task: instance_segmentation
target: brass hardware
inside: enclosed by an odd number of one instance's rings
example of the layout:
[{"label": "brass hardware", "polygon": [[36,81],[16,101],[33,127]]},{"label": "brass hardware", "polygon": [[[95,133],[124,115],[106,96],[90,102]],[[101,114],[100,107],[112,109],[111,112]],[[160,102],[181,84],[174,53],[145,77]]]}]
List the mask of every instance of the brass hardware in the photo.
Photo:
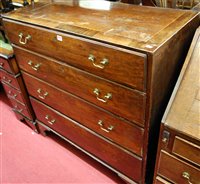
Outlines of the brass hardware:
[{"label": "brass hardware", "polygon": [[108,93],[102,98],[98,97],[100,96],[100,90],[97,88],[95,88],[93,92],[95,95],[96,93],[96,96],[97,100],[98,100],[104,103],[107,103],[108,100],[112,98],[112,93]]},{"label": "brass hardware", "polygon": [[167,145],[169,141],[170,133],[168,131],[164,130],[163,133],[162,137],[162,141],[167,147]]},{"label": "brass hardware", "polygon": [[101,62],[100,60],[100,64],[96,64],[95,62],[95,58],[94,55],[90,54],[88,58],[88,60],[90,60],[95,67],[102,69],[107,65],[108,65],[109,62],[107,58],[104,58]]},{"label": "brass hardware", "polygon": [[48,96],[48,92],[44,92],[42,95],[42,89],[39,88],[37,91],[39,93],[38,97],[42,99],[43,99],[47,98],[45,97]]},{"label": "brass hardware", "polygon": [[14,107],[16,111],[20,112],[20,114],[23,110],[24,109],[19,109],[17,105],[14,106]]},{"label": "brass hardware", "polygon": [[40,69],[41,63],[35,64],[30,60],[28,63],[28,65],[30,65],[33,70],[38,71],[39,67]]},{"label": "brass hardware", "polygon": [[15,99],[17,96],[17,94],[13,94],[12,96],[12,91],[9,90],[8,93],[10,97]]},{"label": "brass hardware", "polygon": [[19,35],[19,43],[23,45],[27,44],[27,41],[31,39],[31,37],[32,36],[28,35],[24,38],[24,41],[22,41],[23,39],[23,35],[24,37],[23,33],[19,33],[18,37]]},{"label": "brass hardware", "polygon": [[190,174],[187,172],[183,172],[182,174],[183,175],[181,176],[187,180],[189,184],[193,184],[192,183],[190,180]]},{"label": "brass hardware", "polygon": [[50,120],[50,119],[49,115],[46,115],[45,118],[49,124],[53,125],[54,124],[56,120],[54,119]]},{"label": "brass hardware", "polygon": [[0,68],[3,68],[4,63],[0,63]]},{"label": "brass hardware", "polygon": [[100,125],[100,128],[104,131],[108,133],[114,129],[114,126],[110,125],[109,127],[105,128],[104,129],[103,125],[104,127],[103,122],[104,121],[100,120],[98,121],[98,125]]},{"label": "brass hardware", "polygon": [[2,78],[4,81],[5,82],[10,84],[12,81],[13,80],[8,79],[7,81],[7,79],[4,75]]}]

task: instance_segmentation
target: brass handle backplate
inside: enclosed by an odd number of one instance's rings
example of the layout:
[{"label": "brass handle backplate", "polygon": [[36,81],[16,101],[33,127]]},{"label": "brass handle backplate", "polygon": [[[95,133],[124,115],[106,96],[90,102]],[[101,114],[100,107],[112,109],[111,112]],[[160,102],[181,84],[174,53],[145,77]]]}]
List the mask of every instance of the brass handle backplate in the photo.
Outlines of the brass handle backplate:
[{"label": "brass handle backplate", "polygon": [[40,88],[36,91],[39,93],[38,97],[42,99],[44,99],[48,96],[48,92],[42,92],[44,91]]},{"label": "brass handle backplate", "polygon": [[51,119],[50,121],[50,116],[48,115],[46,115],[45,118],[49,124],[53,125],[56,121],[55,119]]},{"label": "brass handle backplate", "polygon": [[95,56],[91,54],[88,56],[88,60],[92,62],[93,66],[98,67],[96,68],[104,69],[105,67],[105,66],[109,64],[109,60],[106,58],[102,59],[99,64],[94,63],[96,62]]},{"label": "brass handle backplate", "polygon": [[40,69],[41,63],[35,64],[30,60],[29,62],[28,60],[28,65],[30,65],[33,70],[38,71],[39,67]]},{"label": "brass handle backplate", "polygon": [[[19,36],[19,43],[23,45],[27,44],[28,41],[29,40],[31,39],[31,36],[30,35],[28,35],[26,37],[24,37],[23,33],[19,33],[18,37]],[[24,39],[23,38],[24,37]],[[23,41],[24,40],[24,41]]]},{"label": "brass handle backplate", "polygon": [[110,127],[104,128],[104,126],[103,122],[104,121],[100,120],[98,121],[98,125],[100,125],[101,130],[102,130],[108,133],[114,129],[114,126],[112,125],[108,126]]},{"label": "brass handle backplate", "polygon": [[96,87],[93,91],[93,92],[96,96],[97,100],[98,100],[104,103],[108,103],[106,102],[110,99],[112,99],[112,93],[107,93],[106,96],[105,94],[103,98],[98,97],[100,96],[100,90],[97,88]]},{"label": "brass handle backplate", "polygon": [[186,179],[187,180],[189,184],[193,184],[191,181],[191,177],[189,173],[187,172],[183,172],[182,175],[182,177]]}]

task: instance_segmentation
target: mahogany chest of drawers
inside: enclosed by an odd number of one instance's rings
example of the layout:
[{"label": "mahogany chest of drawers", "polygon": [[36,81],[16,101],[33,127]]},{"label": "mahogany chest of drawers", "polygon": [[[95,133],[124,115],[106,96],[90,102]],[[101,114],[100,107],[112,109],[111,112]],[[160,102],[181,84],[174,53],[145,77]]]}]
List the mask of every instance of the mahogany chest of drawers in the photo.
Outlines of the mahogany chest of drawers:
[{"label": "mahogany chest of drawers", "polygon": [[158,136],[160,119],[169,95],[181,66],[195,30],[199,23],[198,13],[190,11],[169,10],[146,7],[135,6],[119,3],[111,3],[107,1],[68,1],[64,3],[36,3],[34,7],[30,6],[3,16],[3,23],[7,34],[13,45],[19,67],[26,85],[36,117],[36,121],[42,134],[47,130],[52,131],[60,136],[111,169],[128,182],[133,183],[140,183],[151,182],[148,177],[152,175],[155,153],[156,140]]},{"label": "mahogany chest of drawers", "polygon": [[196,32],[194,37],[189,51],[184,64],[172,95],[163,118],[162,120],[160,137],[159,142],[159,147],[157,155],[157,161],[154,179],[154,183],[164,183],[199,184],[200,182],[200,66],[200,26]]},{"label": "mahogany chest of drawers", "polygon": [[2,84],[8,98],[13,108],[12,110],[14,111],[17,118],[23,122],[29,125],[33,130],[37,132],[37,129],[35,125],[35,117],[28,97],[27,92],[24,86],[23,80],[21,75],[15,58],[13,54],[13,50],[11,46],[7,44],[0,40],[0,81]]}]

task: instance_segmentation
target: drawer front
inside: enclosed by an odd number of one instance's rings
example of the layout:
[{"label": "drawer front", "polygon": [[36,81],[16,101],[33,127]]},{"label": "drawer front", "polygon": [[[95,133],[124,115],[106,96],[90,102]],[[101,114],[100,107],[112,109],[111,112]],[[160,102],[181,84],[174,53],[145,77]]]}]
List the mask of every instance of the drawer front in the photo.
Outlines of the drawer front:
[{"label": "drawer front", "polygon": [[27,110],[25,106],[12,99],[10,99],[11,105],[12,103],[13,109],[14,111],[23,115],[29,119],[33,120],[31,119],[33,119],[31,113]]},{"label": "drawer front", "polygon": [[1,74],[1,81],[19,90],[20,88],[18,81],[18,80],[19,79],[14,76],[10,74],[9,74],[6,72],[2,70],[0,70]]},{"label": "drawer front", "polygon": [[63,115],[57,112],[45,105],[40,103],[37,107],[37,103],[36,100],[33,107],[36,114],[37,119],[45,124],[49,126],[51,124],[52,129],[69,139],[73,142],[77,144],[84,149],[102,160],[108,164],[129,177],[133,180],[138,182],[141,178],[142,159],[131,154],[118,147],[112,143],[105,140],[101,138],[96,134],[90,131],[88,131],[83,127],[74,121]]},{"label": "drawer front", "polygon": [[164,151],[161,151],[160,156],[158,168],[158,173],[165,178],[174,183],[187,184],[190,182],[193,184],[199,184],[200,182],[200,170],[185,162],[175,157]]},{"label": "drawer front", "polygon": [[3,69],[9,72],[10,73],[17,74],[19,71],[18,67],[14,58],[11,58],[7,60],[3,58],[0,57],[0,69]]},{"label": "drawer front", "polygon": [[[64,60],[69,64],[98,75],[112,80],[120,83],[125,84],[139,90],[145,91],[146,85],[146,55],[139,53],[122,49],[116,47],[106,46],[100,43],[92,41],[86,41],[85,39],[62,34],[49,30],[23,24],[20,24],[8,21],[4,21],[4,25],[7,31],[8,37],[10,38],[11,42],[34,51],[53,57],[60,60]],[[18,41],[22,36],[21,42],[27,42],[26,44],[22,44]],[[19,33],[22,33],[20,38]],[[11,30],[15,29],[15,31]]]},{"label": "drawer front", "polygon": [[200,166],[200,146],[194,144],[183,139],[179,137],[175,137],[173,146],[172,151],[175,154],[196,164]]},{"label": "drawer front", "polygon": [[[52,60],[33,54],[21,50],[18,54],[18,58],[19,65],[21,69],[26,71],[54,85],[89,101],[113,113],[123,117],[127,119],[140,125],[144,125],[145,117],[145,106],[146,98],[145,94],[139,92],[134,90],[102,79],[90,74],[83,71],[57,61]],[[17,48],[15,51],[19,51]],[[37,65],[39,67],[34,67]]]},{"label": "drawer front", "polygon": [[21,91],[15,89],[8,85],[4,83],[2,83],[6,93],[8,97],[8,98],[13,99],[19,102],[20,103],[25,104],[25,101],[21,93]]},{"label": "drawer front", "polygon": [[[105,137],[109,139],[139,155],[142,155],[142,149],[143,145],[144,133],[143,129],[129,123],[121,120],[109,113],[97,107],[92,105],[89,103],[70,94],[51,86],[46,83],[36,79],[27,74],[23,73],[23,76],[28,90],[30,95],[40,100],[59,111],[84,125]],[[38,93],[38,89],[41,89],[42,93]],[[48,92],[48,95],[44,95],[46,92]],[[34,104],[31,105],[34,106]]]}]

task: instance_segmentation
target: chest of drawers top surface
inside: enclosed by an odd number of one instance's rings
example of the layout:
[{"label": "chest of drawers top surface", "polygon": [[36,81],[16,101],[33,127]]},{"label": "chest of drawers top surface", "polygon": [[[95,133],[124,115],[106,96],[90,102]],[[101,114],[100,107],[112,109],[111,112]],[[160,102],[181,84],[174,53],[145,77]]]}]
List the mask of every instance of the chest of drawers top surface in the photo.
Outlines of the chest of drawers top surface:
[{"label": "chest of drawers top surface", "polygon": [[121,3],[113,3],[106,1],[84,1],[78,0],[80,1],[67,1],[64,3],[36,3],[34,7],[31,6],[17,10],[3,16],[3,17],[27,23],[38,25],[55,30],[78,35],[88,38],[101,41],[128,48],[141,50],[149,52],[153,52],[171,37],[187,23],[191,19],[198,15],[196,13],[191,11],[187,11],[146,7],[129,5]]},{"label": "chest of drawers top surface", "polygon": [[175,88],[168,106],[168,109],[165,114],[162,121],[165,125],[182,132],[200,141],[200,66],[200,28],[198,28],[195,35],[189,51],[184,65],[181,72]]}]

